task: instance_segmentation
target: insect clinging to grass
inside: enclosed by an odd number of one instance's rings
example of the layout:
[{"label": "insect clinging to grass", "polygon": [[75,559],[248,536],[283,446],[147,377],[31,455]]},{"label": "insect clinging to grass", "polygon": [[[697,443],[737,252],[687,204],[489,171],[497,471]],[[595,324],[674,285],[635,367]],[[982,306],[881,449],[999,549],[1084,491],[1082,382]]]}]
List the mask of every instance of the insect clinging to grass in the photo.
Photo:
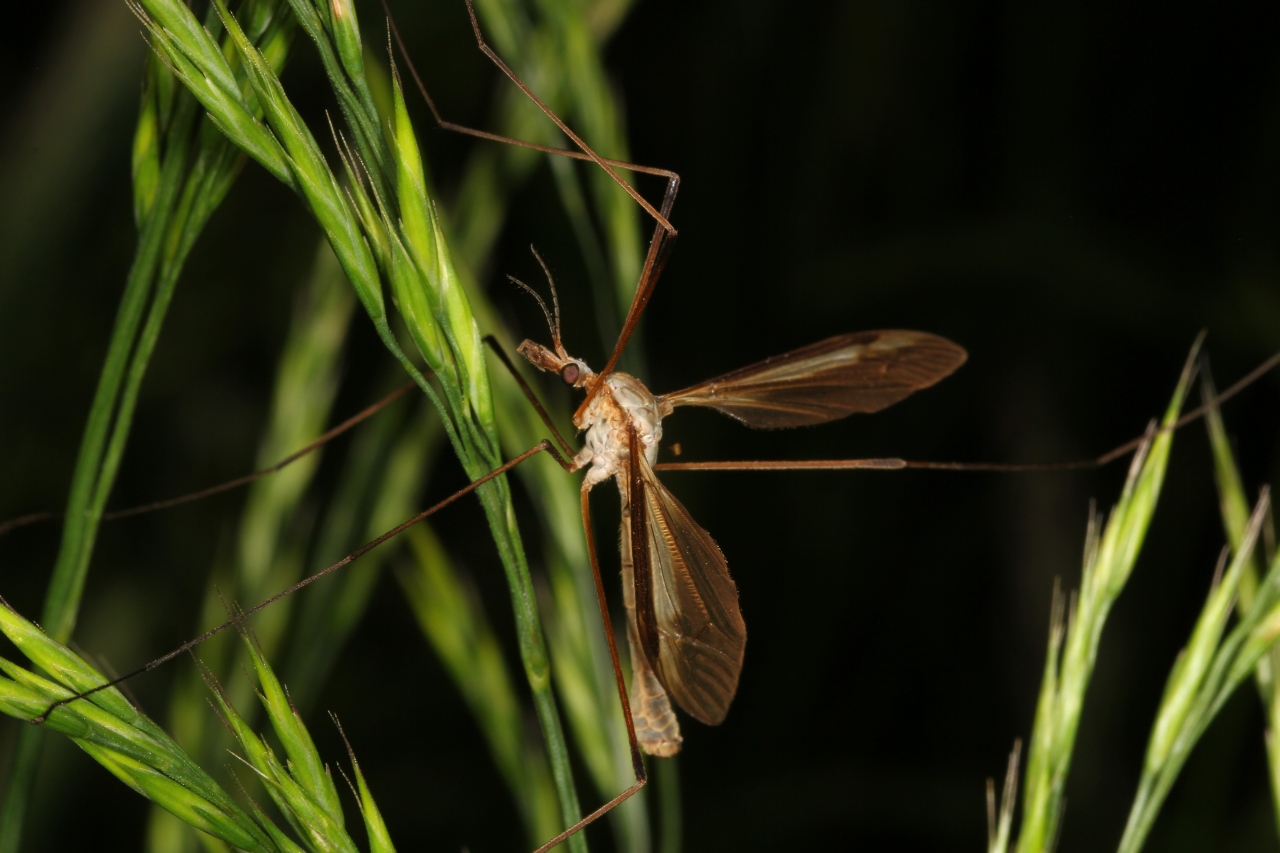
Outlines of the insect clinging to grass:
[{"label": "insect clinging to grass", "polygon": [[[923,351],[948,349],[951,362],[964,357],[956,346],[920,333],[883,332],[831,339],[674,394],[655,396],[612,369],[617,356],[598,374],[564,350],[558,319],[548,319],[552,346],[524,350],[547,363],[565,381],[588,393],[578,415],[587,446],[569,466],[587,470],[588,486],[612,477],[618,481],[624,506],[622,556],[632,663],[642,677],[633,676],[631,694],[642,717],[638,740],[640,747],[657,753],[673,751],[680,743],[664,703],[682,706],[696,719],[711,723],[723,717],[734,697],[745,646],[745,628],[727,563],[739,570],[759,562],[725,541],[728,558],[657,478],[666,465],[655,456],[668,409],[696,406],[716,408],[753,426],[788,427],[787,417],[830,419],[856,409],[840,363],[864,359],[863,369],[918,371],[900,384],[906,389],[924,387]],[[674,231],[664,230],[651,245],[651,257],[628,325],[633,328],[666,260]],[[821,467],[803,463],[679,463],[675,467],[766,469]],[[748,575],[738,580],[758,596],[767,587]],[[881,464],[848,462],[842,467],[898,467],[892,459]],[[761,607],[747,607],[746,623],[762,617]],[[777,539],[763,523],[755,536]],[[769,651],[756,640],[752,655]],[[659,223],[668,222],[669,208],[659,215]],[[849,326],[835,320],[832,332]],[[707,524],[720,537],[723,526]],[[945,375],[943,366],[933,366],[938,377]],[[847,400],[831,404],[823,395]],[[693,354],[685,359],[697,369]]]},{"label": "insect clinging to grass", "polygon": [[[654,474],[665,418],[680,406],[710,407],[755,428],[781,428],[813,425],[882,409],[946,377],[966,360],[963,349],[935,335],[908,331],[880,331],[842,335],[753,364],[673,393],[655,396],[637,378],[617,371],[597,374],[563,347],[558,307],[553,314],[531,288],[520,283],[538,299],[550,328],[552,348],[527,339],[518,351],[535,366],[587,395],[574,417],[574,425],[584,433],[584,448],[573,457],[573,467],[588,469],[582,484],[584,525],[590,531],[587,492],[612,477],[618,483],[622,506],[621,545],[623,590],[632,655],[632,707],[638,744],[648,753],[666,758],[678,752],[682,740],[668,697],[697,720],[714,726],[724,720],[737,688],[745,650],[746,628],[738,606],[737,591],[720,548]],[[739,470],[821,467],[823,463],[732,463]],[[832,460],[828,467],[878,467],[878,460]],[[637,289],[636,304],[644,304],[656,280],[656,275]],[[654,237],[658,254],[665,234],[660,228]]]}]

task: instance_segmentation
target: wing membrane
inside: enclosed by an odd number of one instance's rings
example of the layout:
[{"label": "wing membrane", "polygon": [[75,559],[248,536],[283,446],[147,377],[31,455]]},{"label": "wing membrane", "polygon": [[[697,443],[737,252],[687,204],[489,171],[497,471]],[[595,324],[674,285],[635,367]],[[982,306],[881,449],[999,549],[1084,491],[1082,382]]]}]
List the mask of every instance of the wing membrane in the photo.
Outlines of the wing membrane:
[{"label": "wing membrane", "polygon": [[679,706],[696,719],[712,725],[722,722],[735,695],[741,670],[746,638],[745,626],[739,610],[737,591],[720,548],[657,478],[642,453],[632,453],[633,483],[638,475],[640,488],[631,488],[631,539],[641,532],[633,521],[643,511],[645,547],[634,549],[636,623],[640,645],[659,680]]},{"label": "wing membrane", "polygon": [[[628,641],[632,652],[631,706],[635,733],[640,746],[647,754],[668,757],[678,752],[682,742],[679,726],[666,689],[649,662],[658,658],[658,631],[652,602],[649,539],[644,525],[648,521],[643,511],[631,512],[632,505],[643,508],[645,488],[639,469],[635,468],[629,475],[627,488],[619,489],[622,502],[621,549],[623,596],[626,615]],[[653,640],[648,648],[640,638],[639,618],[645,618],[645,635]],[[649,602],[637,615],[637,598]],[[639,452],[637,440],[632,430],[632,452]],[[634,572],[635,564],[642,567],[639,575]],[[633,540],[640,546],[633,549]]]},{"label": "wing membrane", "polygon": [[857,333],[835,337],[742,368],[658,399],[665,412],[682,405],[711,407],[756,428],[781,428],[822,423],[860,412],[876,412],[946,377],[968,358],[964,349],[947,340],[927,333],[894,330]]}]

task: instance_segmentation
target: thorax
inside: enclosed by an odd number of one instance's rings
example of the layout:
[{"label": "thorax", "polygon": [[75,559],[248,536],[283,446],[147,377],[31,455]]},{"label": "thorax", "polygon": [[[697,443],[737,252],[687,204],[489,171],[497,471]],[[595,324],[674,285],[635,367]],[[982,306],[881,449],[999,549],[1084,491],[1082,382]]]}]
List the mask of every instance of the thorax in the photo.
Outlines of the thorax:
[{"label": "thorax", "polygon": [[584,432],[584,447],[574,458],[579,467],[590,466],[583,483],[584,491],[611,477],[625,475],[630,455],[628,429],[634,429],[649,463],[655,464],[662,434],[661,415],[655,396],[635,377],[614,371],[603,379],[604,386],[592,397],[590,403],[575,420],[575,426]]}]

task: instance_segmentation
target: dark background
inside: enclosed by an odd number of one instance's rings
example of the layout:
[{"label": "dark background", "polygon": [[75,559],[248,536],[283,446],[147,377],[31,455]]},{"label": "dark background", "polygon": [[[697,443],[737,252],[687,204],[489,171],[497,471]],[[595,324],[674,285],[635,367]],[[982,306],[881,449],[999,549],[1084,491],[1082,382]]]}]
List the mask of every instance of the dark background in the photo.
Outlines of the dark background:
[{"label": "dark background", "polygon": [[[1222,386],[1279,349],[1280,12],[1274,4],[780,2],[643,0],[608,49],[608,63],[624,96],[634,158],[680,171],[686,181],[674,217],[681,239],[642,328],[652,388],[664,392],[841,331],[894,327],[932,330],[967,347],[971,359],[955,377],[886,413],[822,428],[757,434],[707,412],[682,412],[666,426],[691,459],[792,459],[888,455],[941,460],[1023,462],[1088,458],[1131,438],[1163,410],[1192,340],[1202,329]],[[1030,732],[1054,583],[1075,587],[1090,501],[1112,505],[1124,464],[1088,474],[672,474],[665,480],[729,556],[751,637],[740,691],[728,720],[714,731],[688,721],[681,765],[688,850],[774,850],[839,840],[862,849],[979,849],[984,839],[983,780],[1001,775],[1013,740]],[[122,3],[46,3],[41,18],[4,29],[0,188],[0,518],[61,505],[133,243],[128,161],[143,44]],[[311,262],[316,229],[289,192],[249,166],[192,258],[147,382],[117,494],[121,505],[200,487],[248,471],[293,293]],[[1145,552],[1109,623],[1079,736],[1060,850],[1104,850],[1119,841],[1160,690],[1205,595],[1223,539],[1203,432],[1193,426],[1181,437]],[[513,810],[439,664],[426,660],[394,584],[385,583],[379,613],[342,664],[359,672],[362,655],[403,647],[397,697],[370,711],[423,732],[424,753],[370,780],[401,849],[515,849],[522,841]],[[186,637],[206,565],[187,565],[228,536],[238,504],[234,498],[103,533],[76,641],[126,670]],[[1150,850],[1275,850],[1256,692],[1244,687],[1195,752],[1157,825]],[[73,807],[109,836],[136,839],[144,806],[73,748],[56,743],[43,776],[27,850],[70,849],[85,842],[61,816]],[[474,50],[460,3],[449,0],[396,11],[443,106],[456,119],[483,125],[499,79]],[[574,262],[543,173],[523,194],[485,279],[527,334],[542,336],[541,319],[500,283],[504,271],[529,277],[528,242],[545,247],[571,300]],[[1270,376],[1226,410],[1250,490],[1276,478],[1277,379]],[[0,593],[27,615],[37,614],[58,535],[46,527],[0,540]],[[358,329],[339,411],[352,411],[371,397],[360,379],[386,363],[369,329]],[[328,106],[309,47],[300,40],[285,83],[314,93],[313,114]],[[586,306],[566,312],[571,347],[598,365],[602,349]],[[444,190],[467,144],[431,134],[434,171]],[[499,565],[479,548],[469,561],[488,591]],[[0,723],[0,765],[11,747],[17,723]],[[488,594],[496,614],[505,606],[498,584]],[[139,694],[163,697],[163,675]]]}]

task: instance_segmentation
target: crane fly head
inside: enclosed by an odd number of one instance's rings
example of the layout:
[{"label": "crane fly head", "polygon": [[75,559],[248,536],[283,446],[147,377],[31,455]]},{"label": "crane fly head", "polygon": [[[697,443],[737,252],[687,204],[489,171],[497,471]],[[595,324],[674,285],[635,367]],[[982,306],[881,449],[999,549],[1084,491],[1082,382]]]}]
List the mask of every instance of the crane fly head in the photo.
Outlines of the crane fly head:
[{"label": "crane fly head", "polygon": [[517,351],[532,364],[542,371],[557,373],[567,385],[577,388],[589,387],[596,377],[589,367],[582,361],[568,355],[557,339],[554,351],[532,340],[527,339],[520,344]]},{"label": "crane fly head", "polygon": [[534,297],[542,310],[550,330],[553,349],[548,348],[532,340],[527,339],[519,345],[517,351],[538,369],[558,374],[565,383],[572,387],[590,387],[595,375],[584,362],[569,355],[563,345],[561,337],[560,314],[558,298],[553,279],[545,263],[532,245],[532,251],[548,280],[554,311],[549,310],[545,300],[531,287],[515,277],[508,275],[508,279]]}]

